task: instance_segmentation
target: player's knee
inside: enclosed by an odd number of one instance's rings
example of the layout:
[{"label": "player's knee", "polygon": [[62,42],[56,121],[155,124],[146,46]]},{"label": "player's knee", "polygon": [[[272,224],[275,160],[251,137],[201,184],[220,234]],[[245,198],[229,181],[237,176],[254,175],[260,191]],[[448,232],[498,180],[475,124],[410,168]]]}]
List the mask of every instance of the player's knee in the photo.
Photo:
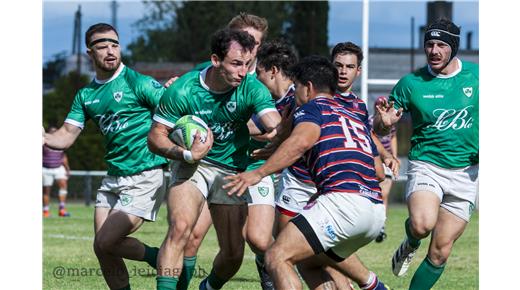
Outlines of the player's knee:
[{"label": "player's knee", "polygon": [[265,262],[266,268],[269,273],[271,273],[275,272],[278,267],[279,269],[279,265],[284,262],[284,258],[281,252],[277,251],[276,247],[272,247],[266,252],[265,257]]},{"label": "player's knee", "polygon": [[183,219],[176,219],[171,222],[168,230],[167,241],[168,243],[168,241],[172,243],[177,243],[181,242],[185,244],[188,242],[191,232],[191,228],[190,223]]},{"label": "player's knee", "polygon": [[262,252],[266,252],[272,242],[272,237],[271,233],[264,233],[256,231],[251,231],[247,233],[246,239],[249,245],[253,248],[257,250]]},{"label": "player's knee", "polygon": [[185,252],[185,256],[194,256],[196,255],[201,244],[203,240],[203,236],[196,235],[192,233],[184,250]]},{"label": "player's knee", "polygon": [[109,239],[108,239],[102,235],[97,234],[94,239],[94,251],[98,254],[106,254],[111,253],[114,248],[115,244],[115,242]]},{"label": "player's knee", "polygon": [[436,265],[441,265],[445,263],[447,261],[452,249],[453,243],[451,242],[447,242],[442,244],[435,243],[431,246],[428,253],[428,257],[429,257],[431,262]]},{"label": "player's knee", "polygon": [[238,251],[234,252],[222,253],[221,258],[222,256],[223,263],[227,268],[231,269],[241,265],[243,259],[244,251],[236,250]]},{"label": "player's knee", "polygon": [[414,234],[417,238],[423,238],[429,235],[429,234],[433,229],[435,225],[435,221],[429,219],[425,217],[421,217],[421,218],[412,219],[411,222],[411,228]]}]

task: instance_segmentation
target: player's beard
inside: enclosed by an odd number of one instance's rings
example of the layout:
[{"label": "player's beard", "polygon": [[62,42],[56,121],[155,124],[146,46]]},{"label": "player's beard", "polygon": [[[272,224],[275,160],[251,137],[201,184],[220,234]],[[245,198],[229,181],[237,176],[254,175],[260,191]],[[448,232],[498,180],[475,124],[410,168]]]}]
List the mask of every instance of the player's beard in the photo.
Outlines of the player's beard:
[{"label": "player's beard", "polygon": [[110,65],[105,63],[104,60],[97,60],[96,58],[96,67],[97,67],[101,70],[108,73],[115,72],[119,67],[121,63],[121,59],[119,58],[117,58],[114,64]]}]

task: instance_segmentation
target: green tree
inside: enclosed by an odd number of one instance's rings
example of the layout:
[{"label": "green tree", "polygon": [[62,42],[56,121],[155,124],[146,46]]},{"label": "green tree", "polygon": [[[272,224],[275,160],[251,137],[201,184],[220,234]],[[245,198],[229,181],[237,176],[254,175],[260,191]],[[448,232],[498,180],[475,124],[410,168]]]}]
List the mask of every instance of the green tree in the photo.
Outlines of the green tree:
[{"label": "green tree", "polygon": [[292,6],[291,25],[288,34],[291,41],[295,46],[299,53],[300,57],[307,56],[313,54],[318,54],[328,56],[329,52],[328,43],[328,12],[329,8],[328,1],[295,1]]},{"label": "green tree", "polygon": [[[69,111],[75,95],[79,89],[89,83],[88,77],[84,75],[78,75],[75,71],[70,73],[57,79],[54,83],[54,90],[43,96],[43,101],[42,105],[43,113],[43,126],[55,125],[59,127],[62,125]],[[87,122],[85,127],[76,141],[67,151],[71,168],[75,170],[106,170],[106,165],[103,160],[104,153],[103,138],[100,132],[92,122]]]},{"label": "green tree", "polygon": [[[269,30],[268,39],[281,38],[289,38],[287,33],[293,22],[292,12],[296,2],[278,1],[197,1],[175,2],[144,2],[148,13],[135,24],[144,34],[128,46],[133,61],[186,61],[196,63],[207,60],[210,52],[209,43],[212,33],[217,29],[223,27],[236,15],[240,12],[246,12],[266,18],[269,23]],[[325,15],[325,32],[327,23],[327,15]],[[301,30],[294,30],[298,33],[307,33]],[[325,46],[327,38],[325,33]]]}]

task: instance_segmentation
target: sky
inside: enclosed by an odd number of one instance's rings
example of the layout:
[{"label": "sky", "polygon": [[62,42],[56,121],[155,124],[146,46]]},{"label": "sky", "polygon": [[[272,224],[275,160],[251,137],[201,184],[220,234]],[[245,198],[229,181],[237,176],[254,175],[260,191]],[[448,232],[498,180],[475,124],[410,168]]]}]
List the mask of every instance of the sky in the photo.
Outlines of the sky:
[{"label": "sky", "polygon": [[[64,51],[72,53],[72,46],[74,15],[80,4],[81,6],[82,18],[82,37],[89,26],[98,22],[111,22],[110,1],[43,1],[43,62],[50,60],[56,54]],[[369,9],[370,14],[369,39],[370,47],[397,47],[406,48],[410,47],[411,37],[411,17],[415,18],[415,29],[417,33],[420,25],[424,25],[426,21],[426,1],[395,1],[382,0],[370,2]],[[338,42],[351,41],[358,44],[362,43],[362,1],[329,1],[329,22],[328,26],[329,38],[329,44],[333,45]],[[144,7],[141,1],[126,1],[118,0],[118,8],[117,27],[123,49],[141,33],[133,24],[144,15]],[[473,31],[472,48],[479,48],[479,13],[477,1],[455,1],[453,5],[453,21],[461,27],[461,45],[466,45],[466,32]],[[419,45],[418,35],[415,34],[415,48]],[[86,50],[82,40],[82,51]]]}]

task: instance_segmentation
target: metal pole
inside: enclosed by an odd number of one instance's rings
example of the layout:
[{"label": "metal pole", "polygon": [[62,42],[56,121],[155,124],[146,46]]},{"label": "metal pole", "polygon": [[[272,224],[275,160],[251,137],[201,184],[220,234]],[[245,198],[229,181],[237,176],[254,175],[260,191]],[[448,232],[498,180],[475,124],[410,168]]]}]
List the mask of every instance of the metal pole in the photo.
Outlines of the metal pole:
[{"label": "metal pole", "polygon": [[411,64],[410,71],[413,72],[415,68],[414,59],[415,52],[414,47],[415,40],[414,39],[414,25],[414,17],[412,17],[411,20],[411,52],[410,50],[411,56]]},{"label": "metal pole", "polygon": [[368,70],[369,48],[369,0],[363,0],[363,8],[362,15],[363,13],[362,22],[362,43],[363,57],[362,66],[361,87],[361,99],[366,103],[368,103]]}]

